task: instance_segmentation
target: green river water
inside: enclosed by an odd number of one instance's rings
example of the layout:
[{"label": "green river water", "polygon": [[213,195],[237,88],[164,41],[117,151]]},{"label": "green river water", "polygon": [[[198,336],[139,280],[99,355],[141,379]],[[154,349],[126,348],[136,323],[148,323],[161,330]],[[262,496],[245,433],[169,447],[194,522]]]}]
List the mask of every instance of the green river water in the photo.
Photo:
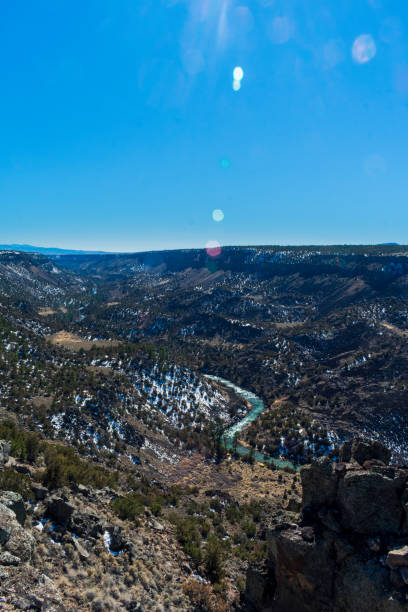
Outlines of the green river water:
[{"label": "green river water", "polygon": [[[265,410],[264,402],[255,394],[239,387],[233,383],[227,380],[217,376],[205,375],[205,377],[233,389],[237,395],[238,395],[251,404],[251,410],[245,416],[245,417],[227,429],[224,433],[225,446],[227,450],[231,450],[233,446],[234,435],[239,433],[242,429],[257,419],[260,414]],[[258,462],[269,464],[273,464],[280,468],[287,467],[294,469],[299,469],[299,466],[295,466],[292,462],[284,460],[277,459],[264,454],[258,451],[254,451],[254,459]],[[238,454],[242,456],[249,454],[250,450],[244,446],[238,443],[237,448]]]}]

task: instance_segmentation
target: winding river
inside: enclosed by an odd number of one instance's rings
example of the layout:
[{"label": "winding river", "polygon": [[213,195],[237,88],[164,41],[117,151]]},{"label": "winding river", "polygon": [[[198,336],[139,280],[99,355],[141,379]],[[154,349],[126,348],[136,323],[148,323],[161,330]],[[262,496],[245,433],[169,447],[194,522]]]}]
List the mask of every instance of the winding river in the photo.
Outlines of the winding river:
[{"label": "winding river", "polygon": [[[265,409],[264,402],[255,394],[247,390],[241,388],[229,381],[220,377],[209,375],[205,375],[205,377],[216,382],[233,389],[237,395],[238,395],[251,405],[251,409],[245,416],[245,417],[227,429],[224,433],[225,446],[227,450],[231,450],[233,446],[233,441],[235,434],[239,434],[244,428],[257,419],[257,418]],[[273,464],[280,468],[287,467],[294,469],[299,469],[292,462],[274,458],[255,450],[254,458],[257,462]],[[237,443],[237,453],[242,456],[249,454],[250,448]]]}]

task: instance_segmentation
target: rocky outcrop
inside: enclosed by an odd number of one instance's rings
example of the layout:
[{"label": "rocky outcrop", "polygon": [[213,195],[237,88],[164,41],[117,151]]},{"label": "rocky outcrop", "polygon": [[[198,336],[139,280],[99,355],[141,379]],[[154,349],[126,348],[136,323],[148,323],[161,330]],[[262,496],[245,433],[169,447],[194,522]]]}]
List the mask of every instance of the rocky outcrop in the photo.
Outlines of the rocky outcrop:
[{"label": "rocky outcrop", "polygon": [[72,527],[72,531],[77,535],[86,539],[91,538],[96,538],[104,532],[103,525],[99,518],[95,515],[86,513],[77,512],[73,514],[71,522]]},{"label": "rocky outcrop", "polygon": [[1,491],[0,496],[0,601],[6,605],[5,610],[32,610],[54,612],[61,612],[65,610],[58,589],[50,578],[30,565],[32,559],[35,541],[33,535],[23,527],[26,517],[26,511],[23,500],[19,494],[9,491]]},{"label": "rocky outcrop", "polygon": [[351,470],[346,472],[344,476],[338,480],[338,489],[335,504],[338,508],[341,524],[346,531],[365,535],[386,534],[399,534],[404,510],[402,506],[401,499],[407,474],[398,470],[390,468],[388,472],[380,472],[364,470]]},{"label": "rocky outcrop", "polygon": [[15,513],[11,509],[0,503],[0,543],[2,549],[18,557],[21,562],[30,562],[34,544],[34,540],[30,533],[24,530],[20,523],[18,521]]},{"label": "rocky outcrop", "polygon": [[20,523],[23,527],[26,519],[26,511],[23,499],[21,495],[12,491],[0,491],[0,503],[2,504],[14,512],[19,523]]},{"label": "rocky outcrop", "polygon": [[65,608],[62,604],[62,600],[57,588],[54,583],[49,577],[37,570],[31,567],[27,567],[23,573],[16,568],[10,568],[7,574],[3,580],[8,594],[8,600],[13,606],[12,610],[25,610],[55,612],[64,612]]},{"label": "rocky outcrop", "polygon": [[342,461],[336,464],[324,457],[300,469],[303,494],[301,513],[298,520],[292,524],[277,525],[268,535],[269,561],[260,573],[254,568],[248,569],[246,599],[248,609],[265,612],[359,612],[363,610],[374,610],[378,612],[399,612],[408,608],[408,470],[388,466],[390,455],[388,450],[377,442],[354,440],[343,446],[340,456]]},{"label": "rocky outcrop", "polygon": [[11,450],[11,443],[10,441],[0,440],[0,469],[2,469],[9,459],[10,454]]},{"label": "rocky outcrop", "polygon": [[378,460],[386,464],[388,464],[391,458],[391,451],[386,447],[377,441],[359,439],[358,437],[354,439],[346,442],[342,445],[340,453],[340,462],[349,462],[353,460],[362,465],[368,460]]},{"label": "rocky outcrop", "polygon": [[48,502],[47,507],[46,516],[60,525],[68,525],[74,510],[74,507],[64,499],[62,497],[54,496]]},{"label": "rocky outcrop", "polygon": [[46,498],[49,493],[48,489],[44,486],[39,483],[32,482],[31,485],[31,489],[35,497],[36,501],[42,501]]}]

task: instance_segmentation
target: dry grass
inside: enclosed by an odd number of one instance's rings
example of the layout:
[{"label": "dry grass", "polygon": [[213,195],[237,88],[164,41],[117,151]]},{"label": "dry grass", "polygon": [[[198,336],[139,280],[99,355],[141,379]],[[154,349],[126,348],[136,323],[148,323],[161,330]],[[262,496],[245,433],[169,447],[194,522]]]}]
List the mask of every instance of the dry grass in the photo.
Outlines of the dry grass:
[{"label": "dry grass", "polygon": [[46,308],[44,307],[39,309],[38,314],[41,316],[47,316],[54,315],[55,313],[55,311],[49,308]]},{"label": "dry grass", "polygon": [[388,330],[402,337],[408,337],[408,332],[407,330],[403,330],[391,324],[386,322],[382,322],[381,325]]},{"label": "dry grass", "polygon": [[47,396],[37,396],[32,398],[32,402],[35,407],[44,406],[48,408],[51,406],[53,400],[53,396],[45,397]]},{"label": "dry grass", "polygon": [[105,340],[88,341],[83,339],[79,336],[65,331],[61,331],[46,338],[54,345],[60,346],[73,351],[86,350],[84,351],[90,350],[93,346],[102,347],[118,346],[119,342],[110,340],[105,341]]},{"label": "dry grass", "polygon": [[[43,307],[39,309],[38,314],[41,316],[50,316],[56,314],[56,310],[54,310],[48,307]],[[61,306],[58,310],[64,314],[68,312],[66,307]]]}]

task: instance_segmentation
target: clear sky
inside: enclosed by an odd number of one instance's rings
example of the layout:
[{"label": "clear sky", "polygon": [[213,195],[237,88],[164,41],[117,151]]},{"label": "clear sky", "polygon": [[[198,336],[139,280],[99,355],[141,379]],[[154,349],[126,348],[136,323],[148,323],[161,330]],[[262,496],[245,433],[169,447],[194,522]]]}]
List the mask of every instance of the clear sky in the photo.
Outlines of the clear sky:
[{"label": "clear sky", "polygon": [[[13,242],[74,248],[120,250],[201,247],[211,240],[226,244],[264,244],[408,242],[408,2],[402,0],[15,0],[0,3],[0,221],[0,243]],[[213,210],[223,211],[222,221],[213,219]]]}]

